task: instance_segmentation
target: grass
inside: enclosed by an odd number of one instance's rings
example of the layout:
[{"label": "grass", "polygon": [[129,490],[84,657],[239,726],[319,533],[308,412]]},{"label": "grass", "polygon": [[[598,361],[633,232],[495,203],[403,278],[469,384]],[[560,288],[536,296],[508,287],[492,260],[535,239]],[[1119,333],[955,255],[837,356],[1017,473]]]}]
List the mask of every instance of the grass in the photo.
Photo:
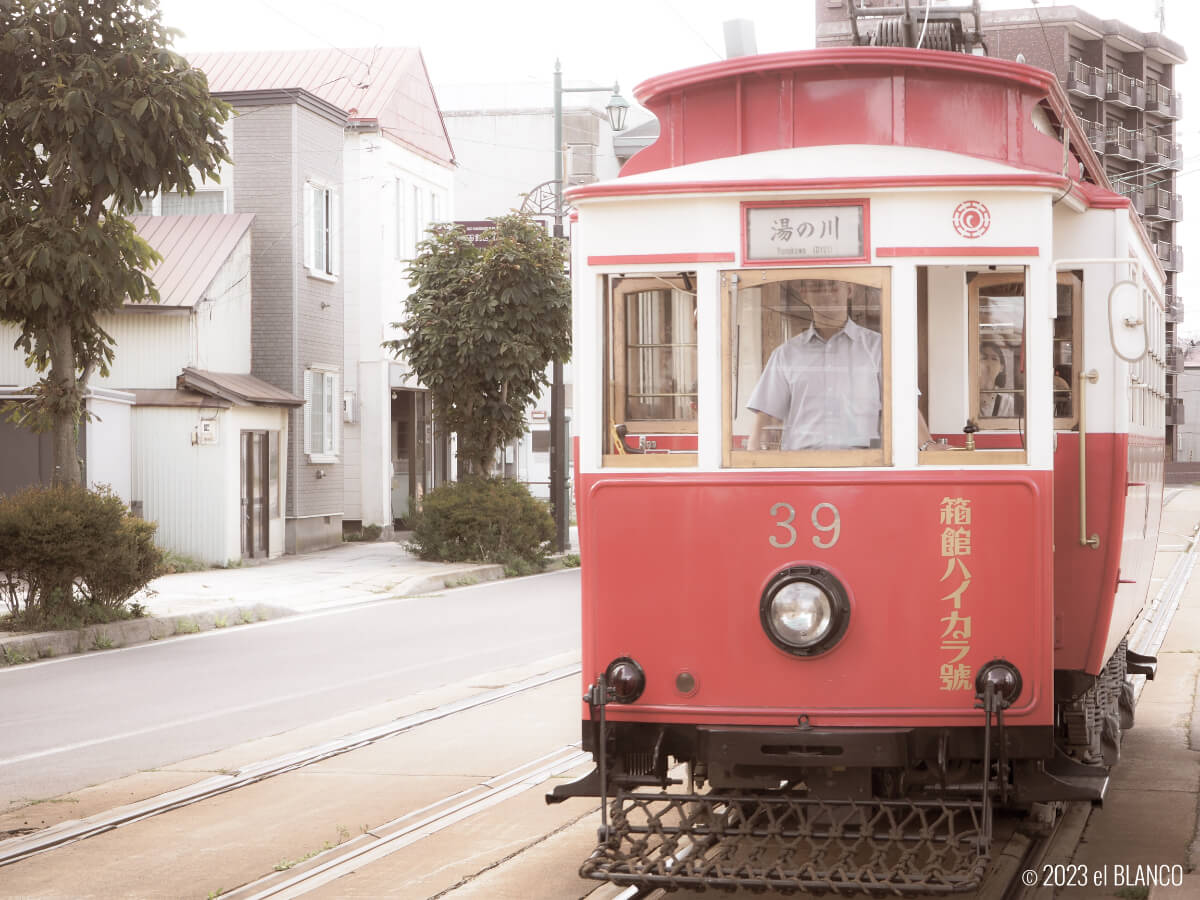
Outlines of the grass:
[{"label": "grass", "polygon": [[214,623],[214,627],[218,629],[226,628],[228,625],[228,620],[223,616],[219,615],[215,617]]},{"label": "grass", "polygon": [[92,650],[108,650],[114,648],[114,643],[111,637],[105,634],[97,633],[93,636]]},{"label": "grass", "polygon": [[175,622],[174,634],[179,635],[183,635],[196,633],[200,631],[200,626],[194,621],[190,619],[182,619]]},{"label": "grass", "polygon": [[3,654],[6,665],[12,666],[22,664],[30,661],[30,657],[15,646],[5,646],[3,649]]},{"label": "grass", "polygon": [[581,560],[579,554],[570,553],[562,556],[562,564],[564,568],[578,568],[581,564]]},{"label": "grass", "polygon": [[279,872],[287,871],[297,865],[333,848],[350,839],[349,829],[342,825],[337,825],[337,841],[326,841],[322,847],[311,851],[296,859],[283,859],[274,866],[274,871]]},{"label": "grass", "polygon": [[162,553],[162,561],[160,565],[160,574],[171,574],[200,571],[209,568],[206,564],[192,557],[165,549]]}]

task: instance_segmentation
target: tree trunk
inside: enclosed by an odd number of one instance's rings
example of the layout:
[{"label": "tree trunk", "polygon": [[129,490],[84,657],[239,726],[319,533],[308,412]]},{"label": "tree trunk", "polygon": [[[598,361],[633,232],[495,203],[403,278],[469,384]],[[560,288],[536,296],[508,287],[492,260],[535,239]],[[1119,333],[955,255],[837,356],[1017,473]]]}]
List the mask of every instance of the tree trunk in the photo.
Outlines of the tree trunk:
[{"label": "tree trunk", "polygon": [[75,485],[83,482],[78,450],[77,429],[81,416],[82,389],[77,382],[71,328],[65,323],[55,327],[51,345],[51,361],[49,377],[56,399],[53,416],[53,483]]}]

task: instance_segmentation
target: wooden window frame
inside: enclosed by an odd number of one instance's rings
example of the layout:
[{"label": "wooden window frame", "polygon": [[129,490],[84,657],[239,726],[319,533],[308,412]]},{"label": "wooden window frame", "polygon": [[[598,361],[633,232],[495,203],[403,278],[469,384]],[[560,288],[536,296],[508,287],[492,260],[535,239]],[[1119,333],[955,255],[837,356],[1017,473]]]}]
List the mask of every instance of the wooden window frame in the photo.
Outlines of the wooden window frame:
[{"label": "wooden window frame", "polygon": [[[1083,281],[1081,272],[1073,271],[1057,272],[1055,302],[1057,312],[1057,285],[1072,285],[1071,309],[1072,321],[1071,331],[1072,361],[1072,378],[1070,382],[1072,416],[1064,417],[1054,416],[1054,430],[1059,431],[1077,430],[1078,425],[1079,403],[1079,373],[1084,370],[1083,353]],[[1052,359],[1052,377],[1056,364]],[[1055,340],[1052,335],[1052,353]]]},{"label": "wooden window frame", "polygon": [[[721,295],[722,299],[722,465],[726,468],[806,468],[885,467],[892,465],[891,390],[891,315],[890,292],[892,268],[887,266],[826,267],[798,266],[788,268],[770,267],[722,271]],[[754,278],[754,286],[792,280],[838,280],[880,290],[880,307],[882,386],[881,447],[861,450],[736,450],[732,448],[733,406],[733,389],[731,371],[735,330],[734,285],[744,286],[747,278]]]},{"label": "wooden window frame", "polygon": [[[628,419],[624,414],[628,407],[628,376],[626,330],[626,299],[632,294],[669,289],[683,291],[696,296],[697,272],[689,271],[694,287],[689,291],[680,273],[639,273],[624,277],[609,274],[604,281],[605,310],[604,337],[605,403],[604,446],[610,450],[613,445],[615,424],[624,424],[630,435],[666,434],[698,434],[698,420]],[[698,453],[679,452],[622,454],[605,452],[602,465],[609,467],[656,468],[665,467],[695,467],[698,463]],[[614,340],[620,335],[621,352],[615,352]],[[697,366],[699,361],[697,346]]]},{"label": "wooden window frame", "polygon": [[[980,391],[979,369],[980,317],[979,305],[981,288],[1012,283],[1017,272],[1001,273],[979,273],[968,282],[968,314],[967,355],[968,377],[968,419],[975,421],[981,432],[1006,431],[1025,431],[1028,416],[994,417],[984,417],[978,414]],[[1027,267],[1019,275],[1024,285],[1022,327],[1022,347],[1028,331],[1029,305],[1028,301],[1029,273]],[[1023,387],[1020,393],[1027,405],[1027,390]]]}]

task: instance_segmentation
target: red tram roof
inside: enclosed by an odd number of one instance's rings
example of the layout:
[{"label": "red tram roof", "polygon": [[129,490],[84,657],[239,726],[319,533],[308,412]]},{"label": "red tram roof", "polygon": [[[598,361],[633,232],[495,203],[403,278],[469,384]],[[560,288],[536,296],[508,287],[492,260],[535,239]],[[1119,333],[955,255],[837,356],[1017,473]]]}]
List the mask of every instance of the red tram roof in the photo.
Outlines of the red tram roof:
[{"label": "red tram roof", "polygon": [[[927,148],[993,160],[1021,169],[1063,177],[1063,143],[1035,125],[1035,111],[1039,106],[1055,126],[1065,123],[1070,133],[1071,154],[1066,174],[1073,183],[1091,185],[1080,193],[1087,205],[1127,205],[1126,199],[1111,193],[1106,176],[1053,73],[1009,61],[950,52],[878,47],[848,47],[741,57],[671,73],[645,81],[635,89],[635,97],[658,117],[661,127],[659,140],[633,157],[621,170],[621,177],[711,160],[789,148],[865,144]],[[599,185],[573,189],[573,199],[606,192]]]}]

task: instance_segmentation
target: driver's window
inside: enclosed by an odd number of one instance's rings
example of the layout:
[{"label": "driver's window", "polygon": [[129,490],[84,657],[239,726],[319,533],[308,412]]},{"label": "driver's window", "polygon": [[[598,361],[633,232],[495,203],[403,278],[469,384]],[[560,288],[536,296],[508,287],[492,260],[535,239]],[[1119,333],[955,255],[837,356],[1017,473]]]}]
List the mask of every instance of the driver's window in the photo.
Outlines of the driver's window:
[{"label": "driver's window", "polygon": [[727,366],[724,381],[726,466],[838,466],[887,465],[890,459],[887,392],[888,269],[791,268],[728,272],[723,277]]}]

